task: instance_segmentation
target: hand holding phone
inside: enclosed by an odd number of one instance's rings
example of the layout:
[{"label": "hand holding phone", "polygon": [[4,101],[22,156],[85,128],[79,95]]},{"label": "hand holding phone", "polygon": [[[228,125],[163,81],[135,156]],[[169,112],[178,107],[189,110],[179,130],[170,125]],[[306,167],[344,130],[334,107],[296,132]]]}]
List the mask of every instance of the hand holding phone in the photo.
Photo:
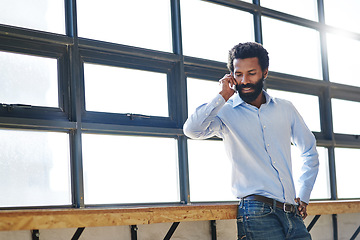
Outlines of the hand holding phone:
[{"label": "hand holding phone", "polygon": [[221,89],[220,93],[226,101],[236,92],[236,84],[237,84],[235,79],[232,74],[226,74],[223,78],[219,80],[220,86],[221,84]]}]

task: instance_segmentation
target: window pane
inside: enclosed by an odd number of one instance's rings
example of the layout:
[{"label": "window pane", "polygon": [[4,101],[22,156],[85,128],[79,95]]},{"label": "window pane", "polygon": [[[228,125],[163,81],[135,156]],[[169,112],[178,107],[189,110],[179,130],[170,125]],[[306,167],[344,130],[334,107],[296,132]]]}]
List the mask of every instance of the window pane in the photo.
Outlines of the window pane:
[{"label": "window pane", "polygon": [[116,0],[104,0],[100,2],[96,0],[77,0],[78,20],[78,28],[79,36],[82,37],[140,47],[172,52],[171,31],[170,1],[158,0],[149,1],[145,0],[120,1]]},{"label": "window pane", "polygon": [[57,60],[55,59],[18,54],[4,52],[0,52],[0,73],[1,71],[0,80],[0,103],[15,104],[24,104],[49,107],[58,107],[58,91],[57,68]]},{"label": "window pane", "polygon": [[[330,191],[329,169],[328,158],[328,149],[323,147],[316,147],[319,154],[319,160],[320,164],[319,166],[319,170],[313,190],[311,194],[311,199],[330,199],[331,196]],[[292,168],[294,181],[297,193],[300,189],[297,185],[297,181],[301,174],[302,159],[301,159],[299,150],[294,146],[292,145],[291,149],[292,161]]]},{"label": "window pane", "polygon": [[236,200],[236,197],[232,194],[231,187],[231,163],[228,158],[222,141],[204,140],[190,140],[189,138],[188,143],[189,175],[190,181],[190,187],[191,201],[229,201]]},{"label": "window pane", "polygon": [[71,193],[70,170],[69,164],[70,160],[69,147],[69,136],[65,133],[28,131],[0,130],[0,195],[0,207],[34,206],[57,205],[71,205]]},{"label": "window pane", "polygon": [[7,1],[9,0],[0,0],[1,11],[0,18],[0,23],[3,24],[16,26],[21,27],[62,34],[65,34],[65,9],[63,0],[39,0],[35,1],[21,0]]},{"label": "window pane", "polygon": [[337,99],[332,99],[333,121],[333,128],[334,132],[338,133],[351,134],[360,134],[360,124],[359,126],[360,113],[359,108],[360,110],[360,102],[356,102]]},{"label": "window pane", "polygon": [[358,12],[360,8],[360,2],[357,0],[345,0],[341,1],[335,0],[324,0],[325,20],[326,24],[345,29],[351,31],[355,32],[360,33],[359,23],[360,21],[360,16]]},{"label": "window pane", "polygon": [[[182,33],[184,55],[219,61],[227,62],[228,54],[229,51],[232,47],[240,42],[254,41],[253,24],[253,15],[248,13],[211,3],[198,0],[181,0],[181,7]],[[236,28],[242,30],[234,30],[234,23],[237,23]]]},{"label": "window pane", "polygon": [[167,88],[167,74],[145,71],[91,64],[84,64],[86,110],[91,111],[118,113],[131,113],[169,117],[168,109]]},{"label": "window pane", "polygon": [[188,114],[190,115],[195,111],[197,107],[212,100],[219,93],[221,89],[218,82],[216,81],[203,80],[199,79],[191,78],[187,78],[187,85],[188,107]]},{"label": "window pane", "polygon": [[83,156],[85,195],[85,204],[92,204],[133,203],[158,202],[176,202],[180,201],[179,197],[178,174],[177,148],[175,139],[147,137],[137,137],[106,135],[84,134],[82,139],[83,143]]},{"label": "window pane", "polygon": [[311,131],[315,131],[320,132],[321,130],[320,123],[319,104],[319,100],[317,96],[310,95],[291,92],[282,91],[270,89],[266,90],[271,96],[285,99],[291,101],[303,118],[305,122]]},{"label": "window pane", "polygon": [[360,75],[354,73],[351,69],[358,69],[359,62],[358,57],[360,54],[360,41],[354,40],[344,37],[340,35],[331,34],[327,34],[327,41],[329,73],[330,77],[330,81],[343,84],[352,85],[360,87]]},{"label": "window pane", "polygon": [[360,170],[360,149],[335,148],[335,158],[336,170],[337,192],[339,198],[360,198],[360,188],[355,186],[360,182],[359,168]]},{"label": "window pane", "polygon": [[286,13],[300,17],[306,18],[312,20],[317,21],[317,1],[315,0],[299,0],[295,1],[283,0],[261,0],[261,5],[264,7],[269,8]]},{"label": "window pane", "polygon": [[264,47],[268,50],[270,59],[270,65],[269,69],[273,71],[295,75],[317,79],[322,79],[322,72],[320,50],[320,43],[319,32],[315,30],[297,25],[292,24],[264,17],[263,16],[262,21],[263,39]]}]

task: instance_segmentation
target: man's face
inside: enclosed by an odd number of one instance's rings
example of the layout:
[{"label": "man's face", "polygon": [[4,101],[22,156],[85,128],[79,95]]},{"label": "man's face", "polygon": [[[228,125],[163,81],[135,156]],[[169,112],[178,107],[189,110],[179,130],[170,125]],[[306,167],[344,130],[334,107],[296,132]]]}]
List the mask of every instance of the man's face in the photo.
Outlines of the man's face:
[{"label": "man's face", "polygon": [[245,102],[250,103],[254,101],[259,95],[262,91],[264,79],[267,77],[268,70],[262,71],[258,61],[258,58],[254,57],[254,58],[239,59],[235,59],[233,63],[234,67],[234,72],[233,74],[237,84],[236,88],[240,96]]},{"label": "man's face", "polygon": [[[249,83],[245,85],[243,84],[237,85],[236,88],[242,100],[248,103],[250,103],[256,100],[256,99],[262,91],[263,87],[264,78],[263,77],[259,79],[255,84]],[[251,91],[246,91],[243,89],[251,89]]]}]

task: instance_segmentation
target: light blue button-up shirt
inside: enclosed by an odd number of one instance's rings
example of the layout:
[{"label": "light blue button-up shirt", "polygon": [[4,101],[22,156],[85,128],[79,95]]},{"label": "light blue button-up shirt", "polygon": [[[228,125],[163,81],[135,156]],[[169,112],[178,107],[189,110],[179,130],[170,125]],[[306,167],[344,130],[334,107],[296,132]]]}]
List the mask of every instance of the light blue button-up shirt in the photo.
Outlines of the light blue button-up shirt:
[{"label": "light blue button-up shirt", "polygon": [[[316,148],[316,140],[291,102],[281,99],[271,97],[264,91],[266,102],[258,108],[245,102],[236,94],[226,102],[219,93],[211,102],[199,106],[186,122],[184,128],[185,135],[194,139],[204,139],[216,136],[222,138],[225,145],[226,152],[232,164],[232,191],[238,199],[252,194],[261,195],[282,202],[295,204],[294,198],[298,197],[307,204],[317,175],[319,163]],[[303,162],[300,178],[298,180],[300,191],[296,193],[293,179],[291,157],[291,142],[299,148]]]}]

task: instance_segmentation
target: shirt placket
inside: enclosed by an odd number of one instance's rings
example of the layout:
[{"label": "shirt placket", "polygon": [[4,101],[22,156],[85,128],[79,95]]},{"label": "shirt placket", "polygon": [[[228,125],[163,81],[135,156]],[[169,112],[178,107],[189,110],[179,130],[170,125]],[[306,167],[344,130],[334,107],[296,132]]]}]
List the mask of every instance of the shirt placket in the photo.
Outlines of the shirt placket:
[{"label": "shirt placket", "polygon": [[264,145],[265,149],[268,154],[270,161],[271,166],[275,169],[278,175],[278,179],[282,187],[283,198],[286,199],[285,188],[284,181],[279,165],[279,159],[276,158],[272,153],[272,149],[273,147],[270,138],[271,133],[269,133],[269,129],[265,120],[264,115],[264,109],[260,108],[258,110],[258,115],[259,121],[261,125],[263,136]]}]

